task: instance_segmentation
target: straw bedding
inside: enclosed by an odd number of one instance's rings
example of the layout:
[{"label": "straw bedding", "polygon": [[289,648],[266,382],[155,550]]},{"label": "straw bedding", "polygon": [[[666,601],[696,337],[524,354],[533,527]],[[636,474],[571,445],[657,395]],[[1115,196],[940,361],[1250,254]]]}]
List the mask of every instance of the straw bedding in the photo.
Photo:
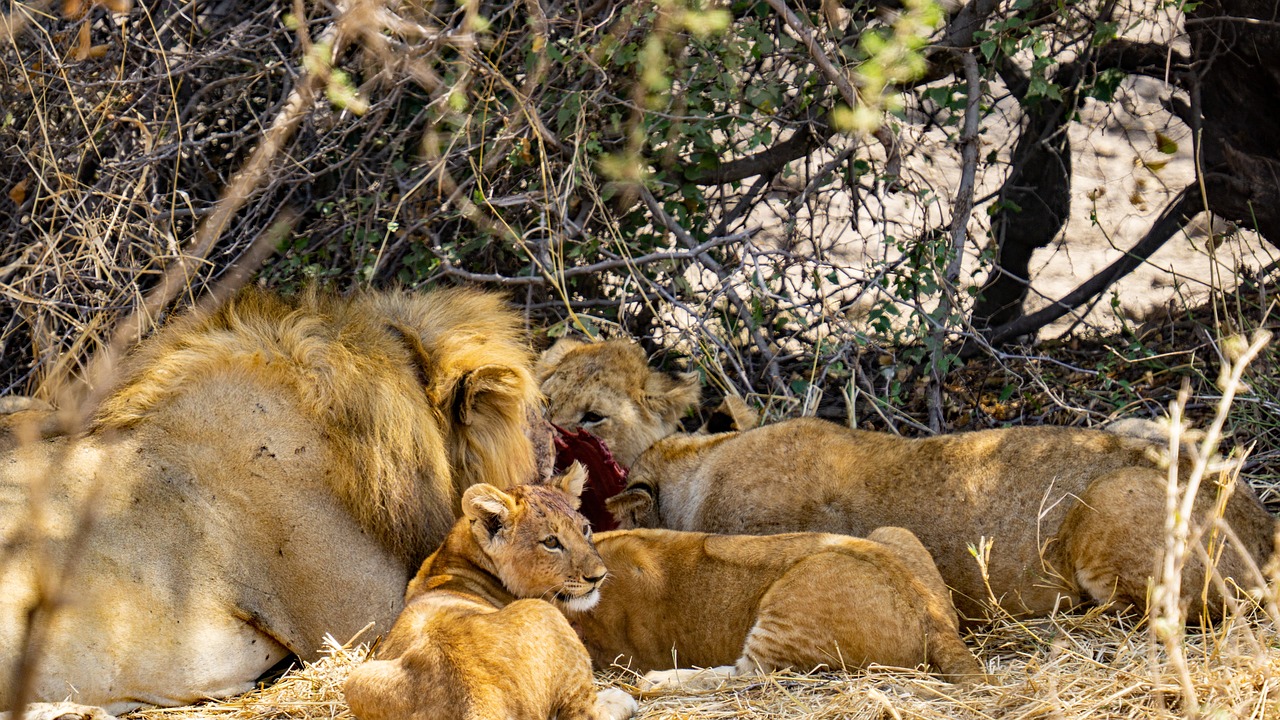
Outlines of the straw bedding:
[{"label": "straw bedding", "polygon": [[[1117,616],[1094,612],[1061,615],[1029,622],[1001,621],[965,638],[989,669],[994,684],[968,688],[951,685],[918,671],[878,670],[866,673],[781,673],[733,680],[717,691],[696,694],[654,693],[640,696],[640,719],[711,719],[744,717],[797,720],[937,718],[1023,720],[1038,718],[1180,718],[1195,714],[1184,703],[1176,674],[1165,663],[1162,652],[1153,648],[1146,623],[1134,616]],[[1237,619],[1210,630],[1189,631],[1184,645],[1201,717],[1280,718],[1280,635],[1268,619]],[[193,720],[197,718],[248,720],[283,718],[310,720],[352,717],[342,698],[341,686],[349,670],[367,656],[367,645],[345,648],[331,641],[327,658],[288,672],[277,683],[234,699],[189,707],[141,711],[129,716],[138,720]],[[599,682],[635,692],[624,672],[614,669],[598,674]]]}]

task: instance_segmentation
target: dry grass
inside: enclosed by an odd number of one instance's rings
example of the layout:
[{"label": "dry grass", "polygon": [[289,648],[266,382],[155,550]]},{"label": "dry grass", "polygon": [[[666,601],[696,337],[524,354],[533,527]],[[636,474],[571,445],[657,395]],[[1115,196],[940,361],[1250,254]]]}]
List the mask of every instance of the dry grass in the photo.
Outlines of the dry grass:
[{"label": "dry grass", "polygon": [[[1174,672],[1161,670],[1162,660],[1153,653],[1145,623],[1134,617],[1095,612],[1060,615],[1031,622],[1000,621],[966,639],[991,672],[993,684],[968,688],[953,686],[919,672],[882,670],[865,673],[783,673],[735,679],[716,692],[694,694],[658,693],[640,695],[641,719],[694,718],[698,720],[745,717],[789,720],[947,718],[1020,720],[1038,718],[1181,718],[1190,715],[1180,704],[1179,682]],[[1280,635],[1270,621],[1237,620],[1212,630],[1189,633],[1184,646],[1203,717],[1280,718]],[[365,658],[366,646],[346,650],[333,643],[328,657],[290,672],[273,685],[234,699],[183,708],[141,711],[129,717],[152,720],[296,718],[302,720],[351,718],[340,689],[349,670]],[[621,672],[600,673],[600,681],[635,693]]]}]

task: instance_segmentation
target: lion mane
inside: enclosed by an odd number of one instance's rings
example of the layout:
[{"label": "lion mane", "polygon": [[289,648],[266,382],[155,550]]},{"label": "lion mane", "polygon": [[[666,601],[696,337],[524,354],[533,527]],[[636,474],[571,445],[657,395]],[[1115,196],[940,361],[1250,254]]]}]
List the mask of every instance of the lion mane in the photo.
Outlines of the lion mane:
[{"label": "lion mane", "polygon": [[[285,389],[298,399],[296,409],[320,428],[331,429],[326,438],[351,469],[328,475],[337,494],[365,527],[407,559],[430,551],[455,514],[424,488],[433,486],[428,476],[450,479],[454,510],[463,489],[477,481],[507,488],[535,473],[526,435],[522,434],[526,408],[540,405],[540,395],[529,371],[530,355],[517,319],[495,295],[462,289],[443,290],[421,296],[405,292],[368,293],[349,299],[308,291],[293,301],[252,288],[205,317],[197,314],[175,320],[131,357],[118,387],[96,412],[91,432],[118,430],[145,422],[157,408],[181,396],[194,378],[234,373],[254,376],[261,384]],[[459,430],[451,433],[445,415],[454,412]]]},{"label": "lion mane", "polygon": [[[479,482],[502,488],[540,479],[550,436],[541,437],[541,401],[520,317],[499,297],[474,290],[364,292],[344,298],[309,290],[289,298],[249,288],[214,310],[176,317],[123,361],[117,381],[83,432],[28,442],[20,447],[0,442],[0,545],[18,548],[0,571],[0,657],[17,658],[29,608],[40,596],[42,555],[55,560],[77,552],[76,574],[64,582],[76,592],[51,625],[35,693],[39,700],[71,699],[119,711],[145,704],[174,705],[248,690],[257,676],[290,652],[314,659],[326,633],[347,638],[372,621],[381,633],[398,613],[410,574],[453,525],[464,489]],[[52,411],[21,402],[0,430],[19,438],[24,414],[39,423]],[[42,537],[33,542],[27,502],[39,492],[43,498]],[[79,548],[68,542],[88,506],[95,508],[92,526]],[[12,702],[8,668],[0,666],[0,705]]]}]

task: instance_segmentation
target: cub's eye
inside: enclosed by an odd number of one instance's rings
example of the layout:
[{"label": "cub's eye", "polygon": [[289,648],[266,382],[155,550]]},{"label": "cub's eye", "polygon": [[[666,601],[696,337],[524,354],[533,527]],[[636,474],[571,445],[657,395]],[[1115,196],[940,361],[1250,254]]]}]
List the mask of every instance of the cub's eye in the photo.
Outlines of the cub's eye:
[{"label": "cub's eye", "polygon": [[588,411],[583,414],[579,422],[581,425],[596,424],[606,419],[606,418],[598,413],[592,411]]},{"label": "cub's eye", "polygon": [[549,550],[558,550],[563,547],[558,538],[554,536],[549,536],[541,541],[542,545]]},{"label": "cub's eye", "polygon": [[590,538],[592,534],[591,526],[588,524],[583,526],[582,530],[584,537]]}]

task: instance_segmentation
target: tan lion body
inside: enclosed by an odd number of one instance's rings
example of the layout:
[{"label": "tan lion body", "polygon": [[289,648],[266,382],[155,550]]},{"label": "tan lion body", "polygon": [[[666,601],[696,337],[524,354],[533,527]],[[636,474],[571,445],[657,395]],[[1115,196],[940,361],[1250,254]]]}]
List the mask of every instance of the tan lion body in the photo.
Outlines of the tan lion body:
[{"label": "tan lion body", "polygon": [[[862,535],[888,524],[910,529],[931,552],[963,615],[979,618],[989,591],[969,547],[990,540],[989,587],[1004,609],[1018,614],[1041,615],[1083,599],[1145,606],[1147,585],[1162,547],[1166,471],[1159,467],[1160,445],[1149,439],[1099,431],[1049,427],[991,430],[917,439],[851,429],[816,419],[795,419],[746,431],[706,435],[672,434],[633,454],[628,490],[610,504],[625,527],[664,527],[690,531],[761,534],[812,530]],[[591,430],[612,447],[616,439],[647,436],[671,426],[691,404],[688,387],[648,392],[640,371],[645,358],[627,343],[611,342],[592,345],[560,345],[547,352],[538,369],[554,423],[573,430],[589,412]],[[1263,565],[1272,551],[1275,523],[1243,482],[1227,481],[1231,494],[1224,517],[1244,543],[1223,553],[1218,571],[1248,588],[1255,580],[1249,564]],[[1206,572],[1198,556],[1192,557],[1183,586],[1187,603],[1201,596]],[[1196,505],[1199,526],[1214,502],[1215,484],[1207,480]],[[665,418],[645,420],[636,407],[662,407]],[[1222,600],[1210,587],[1208,611],[1218,612]]]},{"label": "tan lion body", "polygon": [[[248,690],[257,676],[290,652],[315,659],[326,633],[346,640],[372,620],[384,632],[399,611],[410,572],[451,526],[461,489],[480,480],[504,486],[532,478],[536,461],[525,418],[538,401],[517,319],[493,297],[464,290],[424,294],[370,294],[347,300],[312,296],[290,301],[250,291],[214,313],[176,320],[139,348],[87,433],[26,445],[0,454],[0,547],[13,548],[0,570],[0,708],[13,703],[12,671],[38,584],[74,556],[63,600],[43,640],[33,700],[71,700],[120,712],[143,704],[174,705]],[[41,514],[37,533],[28,514],[34,498]],[[87,508],[88,533],[77,536]]]},{"label": "tan lion body", "polygon": [[[867,539],[815,533],[796,533],[764,537],[712,535],[661,530],[624,530],[598,534],[594,541],[610,573],[597,606],[587,613],[570,613],[596,663],[603,665],[614,662],[642,672],[692,666],[716,669],[704,679],[788,668],[806,671],[823,664],[834,669],[864,668],[871,664],[904,667],[929,664],[951,681],[976,681],[985,677],[981,667],[959,637],[955,611],[929,554],[911,533],[900,528],[880,528]],[[689,682],[687,671],[650,673],[649,683]]]},{"label": "tan lion body", "polygon": [[[509,495],[491,486],[481,485],[469,489],[463,499],[463,515],[441,547],[424,564],[407,591],[406,606],[374,659],[352,670],[344,689],[349,705],[360,720],[545,720],[621,720],[634,714],[635,701],[619,690],[594,691],[590,659],[565,617],[551,603],[531,598],[561,596],[568,602],[592,603],[606,570],[582,530],[587,522],[571,507],[559,488],[517,487]],[[561,480],[564,491],[576,499],[585,476],[580,469]],[[556,537],[557,549],[542,545],[550,537]]]}]

